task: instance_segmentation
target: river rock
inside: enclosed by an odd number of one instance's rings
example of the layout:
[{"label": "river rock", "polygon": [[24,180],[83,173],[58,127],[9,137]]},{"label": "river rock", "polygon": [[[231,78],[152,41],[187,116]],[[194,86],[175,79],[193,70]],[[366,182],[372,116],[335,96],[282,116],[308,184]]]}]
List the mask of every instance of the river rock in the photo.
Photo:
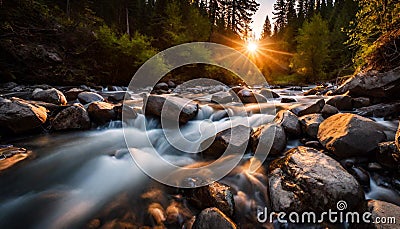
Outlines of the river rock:
[{"label": "river rock", "polygon": [[240,91],[237,94],[239,98],[244,104],[249,103],[256,103],[267,102],[266,98],[263,96],[249,89],[244,89]]},{"label": "river rock", "polygon": [[396,169],[400,168],[400,153],[397,147],[394,142],[381,142],[383,143],[379,143],[379,149],[376,155],[377,160],[380,164],[384,166],[392,169]]},{"label": "river rock", "polygon": [[292,112],[299,117],[304,115],[316,113],[320,113],[323,108],[325,104],[325,103],[324,99],[321,99],[315,102],[315,103],[298,106],[291,109],[291,113]]},{"label": "river rock", "polygon": [[211,102],[213,102],[219,104],[223,104],[228,103],[233,101],[233,97],[229,92],[225,92],[221,91],[221,92],[214,93],[211,97]]},{"label": "river rock", "polygon": [[297,137],[301,135],[301,125],[297,116],[290,111],[280,111],[276,116],[274,121],[277,123],[279,123],[284,129],[286,134],[290,137]]},{"label": "river rock", "polygon": [[286,97],[282,98],[281,99],[281,103],[292,103],[297,102],[297,100],[293,98],[289,98]]},{"label": "river rock", "polygon": [[353,107],[355,108],[359,108],[363,107],[370,106],[371,103],[369,98],[365,97],[360,97],[356,98],[353,98]]},{"label": "river rock", "polygon": [[325,118],[327,118],[340,112],[339,111],[339,110],[335,107],[331,105],[327,104],[325,104],[321,112],[322,116]]},{"label": "river rock", "polygon": [[381,126],[373,121],[358,115],[347,113],[340,113],[332,116],[326,119],[320,124],[318,132],[318,138],[323,146],[334,154],[340,157],[363,156],[367,155],[378,147],[378,143],[383,142],[386,138]]},{"label": "river rock", "polygon": [[256,152],[256,148],[260,152],[268,152],[268,149],[271,155],[275,155],[280,153],[284,151],[286,147],[287,141],[285,132],[282,126],[278,124],[272,123],[258,127],[251,136],[251,145],[253,152]]},{"label": "river rock", "polygon": [[21,99],[13,98],[12,100],[4,99],[0,99],[0,126],[8,129],[15,133],[20,133],[28,131],[40,126],[46,122],[47,116],[46,110],[43,106],[35,105],[31,104],[26,101]]},{"label": "river rock", "polygon": [[358,109],[358,114],[362,116],[384,117],[398,117],[400,114],[400,102],[393,102],[389,103],[383,103],[361,108]]},{"label": "river rock", "polygon": [[196,218],[192,226],[192,229],[212,229],[216,228],[221,229],[235,229],[237,228],[234,222],[230,219],[222,212],[217,208],[207,208],[200,212],[200,213]]},{"label": "river rock", "polygon": [[224,184],[218,182],[214,182],[208,185],[198,188],[193,189],[189,189],[188,200],[195,206],[200,209],[204,209],[210,207],[215,207],[222,211],[226,215],[231,217],[234,213],[235,205],[233,195],[230,187]]},{"label": "river rock", "polygon": [[299,212],[312,211],[318,213],[332,209],[337,209],[337,203],[340,201],[346,201],[348,211],[362,211],[366,209],[366,204],[363,191],[361,187],[354,177],[347,172],[339,163],[330,157],[312,148],[304,147],[301,146],[290,150],[286,153],[284,157],[276,160],[270,165],[269,182],[270,197],[273,211],[294,212]]},{"label": "river rock", "polygon": [[329,99],[326,103],[327,104],[331,105],[335,107],[340,110],[345,111],[350,111],[353,109],[352,104],[352,99],[350,96],[346,95],[338,95]]},{"label": "river rock", "polygon": [[163,116],[166,120],[170,120],[174,121],[176,120],[183,124],[187,123],[187,122],[195,117],[198,111],[198,104],[190,100],[178,97],[173,96],[153,95],[149,95],[143,106],[143,110],[145,110],[145,115],[153,115],[159,117]]},{"label": "river rock", "polygon": [[90,119],[88,114],[84,107],[80,104],[76,103],[69,107],[64,109],[56,115],[52,122],[52,128],[55,130],[80,129],[89,129],[90,127]]},{"label": "river rock", "polygon": [[310,95],[323,94],[323,93],[326,89],[326,87],[322,85],[319,85],[303,93],[303,95],[307,96]]},{"label": "river rock", "polygon": [[400,89],[400,83],[399,85],[400,77],[400,67],[396,68],[386,72],[380,72],[373,70],[368,71],[359,73],[353,77],[348,80],[342,85],[333,93],[338,94],[345,94],[348,90],[351,96],[360,97],[364,96],[364,97],[387,98],[393,99],[394,98],[400,98],[400,93],[398,93]]},{"label": "river rock", "polygon": [[[245,151],[248,145],[252,130],[248,127],[243,125],[239,125],[232,128],[227,129],[217,133],[214,140],[212,137],[207,139],[201,143],[199,151],[202,152],[203,157],[208,158],[215,159],[221,156],[227,150],[229,145],[229,153],[240,153]],[[213,142],[210,144],[211,140]],[[210,146],[207,148],[205,147]]]},{"label": "river rock", "polygon": [[66,97],[67,101],[73,101],[77,99],[78,99],[78,95],[83,92],[84,92],[84,90],[79,88],[71,88],[73,89],[69,89],[69,90],[64,92],[64,94]]},{"label": "river rock", "polygon": [[95,122],[99,124],[104,124],[108,122],[117,118],[117,115],[114,109],[114,105],[104,102],[93,102],[88,106],[87,111],[88,113],[90,118]]},{"label": "river rock", "polygon": [[260,94],[266,98],[268,99],[275,98],[280,98],[280,96],[275,92],[269,89],[264,88],[260,90],[259,93]]},{"label": "river rock", "polygon": [[[368,208],[371,213],[372,214],[370,219],[372,223],[373,222],[377,222],[377,223],[373,225],[378,229],[387,229],[400,228],[400,207],[396,205],[384,201],[376,200],[369,200],[368,203]],[[395,222],[390,223],[386,221],[386,223],[381,222],[383,219],[387,220],[391,219],[391,220],[395,219]],[[378,222],[377,221],[378,217],[381,223],[378,223]]]},{"label": "river rock", "polygon": [[168,91],[169,87],[167,83],[163,82],[159,83],[157,83],[154,88],[154,90],[161,90]]},{"label": "river rock", "polygon": [[306,133],[309,137],[314,138],[316,138],[318,133],[318,130],[320,125],[324,120],[323,116],[320,114],[308,114],[310,115],[306,115],[299,118],[299,120],[302,126],[303,133]]},{"label": "river rock", "polygon": [[37,90],[37,88],[32,94],[32,99],[46,102],[51,103],[58,105],[64,105],[68,102],[67,101],[63,93],[60,91],[54,88],[50,88],[52,89],[43,90],[41,89]]},{"label": "river rock", "polygon": [[96,93],[92,92],[82,92],[78,94],[78,100],[83,104],[88,104],[93,102],[102,101],[100,102],[104,101],[104,98],[100,95]]}]

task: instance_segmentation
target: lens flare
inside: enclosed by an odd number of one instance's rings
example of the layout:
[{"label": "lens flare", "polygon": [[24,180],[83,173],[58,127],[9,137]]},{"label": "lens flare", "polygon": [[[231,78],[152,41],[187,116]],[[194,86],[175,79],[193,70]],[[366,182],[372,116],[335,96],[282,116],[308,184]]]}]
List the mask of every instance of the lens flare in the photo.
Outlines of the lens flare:
[{"label": "lens flare", "polygon": [[257,44],[253,42],[249,42],[247,45],[247,50],[252,53],[256,52],[258,48]]}]

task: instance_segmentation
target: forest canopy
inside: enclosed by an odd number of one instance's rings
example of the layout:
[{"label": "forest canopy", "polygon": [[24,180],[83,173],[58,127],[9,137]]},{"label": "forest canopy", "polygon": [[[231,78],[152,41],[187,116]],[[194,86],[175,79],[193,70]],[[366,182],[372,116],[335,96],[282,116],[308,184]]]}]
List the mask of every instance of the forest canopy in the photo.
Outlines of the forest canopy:
[{"label": "forest canopy", "polygon": [[[17,81],[25,83],[78,84],[91,82],[97,84],[127,84],[134,73],[145,61],[156,53],[172,46],[192,41],[208,41],[222,44],[239,49],[255,37],[250,27],[253,16],[260,6],[256,0],[116,0],[109,1],[99,0],[29,0],[11,1],[5,0],[0,3],[0,81]],[[258,66],[270,83],[281,84],[324,81],[351,74],[365,67],[376,49],[379,38],[388,34],[395,34],[399,27],[400,2],[393,0],[277,0],[274,5],[274,18],[266,17],[260,40],[256,40],[258,47],[250,57]],[[231,84],[230,75],[222,74],[211,67],[199,66],[196,72],[212,78],[226,78]],[[168,64],[160,60],[160,68]],[[394,53],[392,59],[396,60],[398,53]]]}]

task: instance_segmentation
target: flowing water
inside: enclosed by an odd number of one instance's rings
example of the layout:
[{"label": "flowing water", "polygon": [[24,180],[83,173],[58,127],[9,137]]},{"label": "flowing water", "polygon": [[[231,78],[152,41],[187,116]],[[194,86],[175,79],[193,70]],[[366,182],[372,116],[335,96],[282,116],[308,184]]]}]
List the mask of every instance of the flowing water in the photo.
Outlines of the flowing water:
[{"label": "flowing water", "polygon": [[[180,209],[179,221],[192,217],[197,212],[187,208],[178,191],[154,182],[137,167],[130,155],[126,147],[121,121],[116,121],[92,131],[49,134],[17,141],[12,143],[30,149],[37,155],[35,159],[0,176],[0,228],[21,228],[28,225],[33,228],[78,228],[83,227],[94,218],[104,215],[113,215],[117,218],[124,214],[106,212],[115,204],[127,205],[124,211],[131,211],[131,221],[138,225],[151,225],[157,222],[157,213],[154,203],[160,204],[167,209],[172,205]],[[257,208],[268,206],[268,191],[265,171],[261,169],[254,173],[247,173],[250,155],[245,155],[241,163],[226,177],[221,181],[233,187],[236,206],[235,221],[243,223],[256,222]],[[139,115],[126,132],[135,138],[135,148],[145,151],[152,146],[167,160],[177,165],[186,166],[196,163],[199,159],[199,155],[180,152],[172,147],[164,136],[158,120]],[[252,114],[249,119],[239,115],[229,119],[224,112],[203,104],[196,118],[184,126],[181,130],[185,138],[193,140],[210,136],[219,131],[244,122],[254,127],[270,122],[274,115]],[[367,194],[368,198],[385,199],[400,205],[400,200],[394,191],[379,187],[371,179],[371,191]],[[279,93],[303,102],[307,100],[291,91],[279,91]],[[287,148],[292,148],[301,144],[298,140],[290,140]],[[381,120],[377,120],[384,125],[391,127],[396,124]],[[148,222],[148,214],[152,215],[153,222]],[[209,131],[200,131],[201,128],[210,129]],[[217,129],[209,128],[210,124]],[[150,160],[145,163],[154,163]],[[148,135],[151,142],[146,139]]]}]

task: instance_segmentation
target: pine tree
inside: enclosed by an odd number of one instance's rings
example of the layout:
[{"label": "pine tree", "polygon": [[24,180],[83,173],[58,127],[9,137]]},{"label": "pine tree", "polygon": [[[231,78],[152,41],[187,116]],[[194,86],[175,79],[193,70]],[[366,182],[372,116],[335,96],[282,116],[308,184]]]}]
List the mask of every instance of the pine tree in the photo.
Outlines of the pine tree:
[{"label": "pine tree", "polygon": [[264,23],[262,32],[261,36],[261,40],[262,39],[270,38],[272,34],[271,22],[270,21],[268,15],[267,15]]},{"label": "pine tree", "polygon": [[286,3],[286,16],[287,24],[292,27],[297,18],[296,12],[295,8],[296,0],[287,0]]},{"label": "pine tree", "polygon": [[310,21],[306,21],[303,25],[299,32],[299,36],[297,38],[298,45],[297,48],[297,53],[294,58],[294,62],[297,67],[301,73],[305,74],[307,82],[312,82],[318,78],[322,77],[324,74],[324,68],[327,61],[329,57],[328,53],[329,37],[329,32],[327,22],[323,20],[319,14],[315,14]]},{"label": "pine tree", "polygon": [[[284,0],[277,0],[277,1],[274,5],[274,10],[273,14],[276,16],[272,18],[276,21],[275,22],[276,29],[278,33],[282,31],[286,24],[286,5]],[[277,33],[276,35],[278,35]]]}]

